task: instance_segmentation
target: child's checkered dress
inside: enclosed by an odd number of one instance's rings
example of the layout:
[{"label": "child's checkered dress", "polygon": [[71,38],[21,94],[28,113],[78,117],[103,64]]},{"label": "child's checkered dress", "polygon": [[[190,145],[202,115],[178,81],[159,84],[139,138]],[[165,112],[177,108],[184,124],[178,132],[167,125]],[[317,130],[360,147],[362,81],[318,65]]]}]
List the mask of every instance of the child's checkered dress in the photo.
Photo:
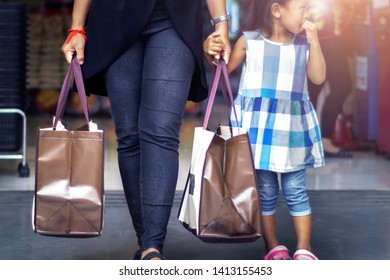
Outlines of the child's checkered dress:
[{"label": "child's checkered dress", "polygon": [[[255,168],[279,172],[289,172],[310,167],[319,167],[324,165],[324,158],[320,131],[316,114],[312,104],[309,100],[307,85],[306,66],[309,50],[309,46],[305,37],[297,35],[290,43],[277,43],[267,40],[258,32],[243,32],[246,39],[246,60],[243,66],[238,95],[235,99],[235,105],[238,116],[238,125],[248,130],[253,152]],[[232,115],[232,125],[236,123],[233,113]]]}]

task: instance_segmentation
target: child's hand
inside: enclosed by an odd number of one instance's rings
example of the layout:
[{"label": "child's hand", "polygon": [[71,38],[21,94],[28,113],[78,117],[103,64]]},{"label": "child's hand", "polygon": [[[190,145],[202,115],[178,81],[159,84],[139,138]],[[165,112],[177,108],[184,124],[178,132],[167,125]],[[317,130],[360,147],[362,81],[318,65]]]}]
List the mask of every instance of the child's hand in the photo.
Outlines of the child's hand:
[{"label": "child's hand", "polygon": [[310,45],[314,45],[319,43],[318,37],[317,28],[315,24],[307,20],[305,20],[301,27],[301,29],[305,31],[307,39]]},{"label": "child's hand", "polygon": [[221,35],[217,32],[213,32],[213,33],[209,35],[203,43],[203,51],[208,61],[213,60],[213,64],[220,59],[221,55],[222,50],[223,52],[224,45],[223,40],[222,42]]}]

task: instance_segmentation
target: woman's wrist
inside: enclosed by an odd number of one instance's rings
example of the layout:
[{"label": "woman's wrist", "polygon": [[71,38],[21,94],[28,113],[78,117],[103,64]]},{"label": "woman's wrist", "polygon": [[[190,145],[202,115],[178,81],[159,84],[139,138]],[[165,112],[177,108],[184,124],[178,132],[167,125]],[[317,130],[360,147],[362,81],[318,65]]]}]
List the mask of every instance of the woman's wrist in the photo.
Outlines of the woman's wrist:
[{"label": "woman's wrist", "polygon": [[82,36],[86,42],[87,40],[86,31],[86,27],[79,29],[75,28],[77,29],[72,28],[68,30],[69,35],[68,36],[67,41],[66,39],[66,43],[69,43],[73,37],[77,34],[83,35]]},{"label": "woman's wrist", "polygon": [[85,19],[84,21],[81,17],[80,19],[73,19],[71,25],[70,29],[84,29],[85,27]]},{"label": "woman's wrist", "polygon": [[211,23],[212,25],[216,25],[222,22],[226,21],[230,21],[231,17],[229,13],[226,14],[213,19],[211,19]]},{"label": "woman's wrist", "polygon": [[224,35],[228,36],[229,30],[229,26],[227,21],[222,21],[224,22],[220,22],[215,25],[215,31],[220,33],[223,36]]}]

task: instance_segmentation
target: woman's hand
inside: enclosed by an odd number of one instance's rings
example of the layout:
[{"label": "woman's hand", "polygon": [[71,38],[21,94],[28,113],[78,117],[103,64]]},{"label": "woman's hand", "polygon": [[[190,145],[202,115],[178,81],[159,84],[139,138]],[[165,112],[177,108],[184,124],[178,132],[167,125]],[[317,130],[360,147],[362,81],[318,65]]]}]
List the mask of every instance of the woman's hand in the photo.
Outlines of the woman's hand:
[{"label": "woman's hand", "polygon": [[222,57],[226,63],[227,65],[229,61],[231,53],[231,46],[229,38],[228,23],[229,22],[226,21],[219,23],[216,28],[216,32],[220,34],[220,38],[221,42],[223,45],[222,49],[219,54],[219,57]]},{"label": "woman's hand", "polygon": [[[227,65],[230,58],[231,51],[231,47],[229,37],[229,28],[228,21],[224,20],[215,24],[215,31],[220,35],[220,39],[223,45],[222,49],[218,53],[215,57],[219,59],[221,56],[225,61]],[[227,14],[226,5],[226,0],[206,0],[207,6],[210,13],[212,19],[214,19]]]},{"label": "woman's hand", "polygon": [[84,64],[84,50],[86,42],[86,35],[85,31],[86,27],[85,22],[92,0],[74,0],[72,16],[72,23],[69,35],[67,39],[61,48],[61,50],[64,54],[67,61],[70,63],[73,56],[76,55],[77,58],[80,64]]},{"label": "woman's hand", "polygon": [[61,49],[65,56],[66,60],[70,63],[73,56],[76,55],[77,58],[81,66],[84,62],[84,50],[86,41],[84,37],[80,34],[75,34],[75,35],[65,41]]}]

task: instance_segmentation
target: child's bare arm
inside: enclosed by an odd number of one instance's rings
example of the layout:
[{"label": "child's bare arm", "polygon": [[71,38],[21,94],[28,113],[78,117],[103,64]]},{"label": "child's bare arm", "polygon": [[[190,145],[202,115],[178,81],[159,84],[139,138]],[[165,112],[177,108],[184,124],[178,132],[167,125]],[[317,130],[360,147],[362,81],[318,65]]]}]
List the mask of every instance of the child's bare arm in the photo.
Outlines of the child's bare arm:
[{"label": "child's bare arm", "polygon": [[246,57],[246,43],[244,35],[243,35],[237,40],[236,44],[235,44],[232,52],[230,58],[228,65],[228,71],[229,73],[233,71],[235,69],[243,62]]},{"label": "child's bare arm", "polygon": [[315,24],[311,22],[306,20],[302,25],[302,29],[305,30],[308,41],[310,45],[309,57],[307,67],[307,73],[310,80],[315,84],[320,84],[324,82],[326,77],[326,65],[319,41],[317,31]]}]

